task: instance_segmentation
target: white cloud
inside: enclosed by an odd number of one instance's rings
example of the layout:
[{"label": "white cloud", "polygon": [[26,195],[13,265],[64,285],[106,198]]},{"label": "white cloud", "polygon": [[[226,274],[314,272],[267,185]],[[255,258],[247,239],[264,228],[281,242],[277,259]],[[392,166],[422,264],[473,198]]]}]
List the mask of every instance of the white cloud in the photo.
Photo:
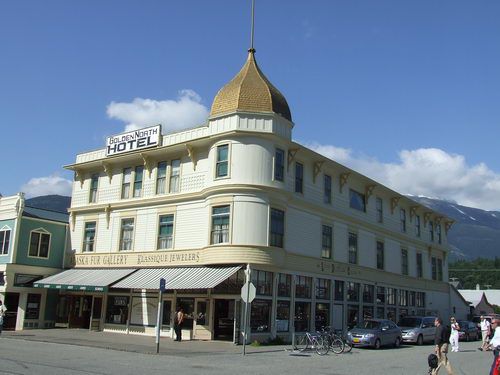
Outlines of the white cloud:
[{"label": "white cloud", "polygon": [[490,210],[498,210],[500,206],[500,174],[491,170],[483,163],[475,165],[468,165],[463,155],[448,153],[440,149],[430,148],[400,151],[398,161],[393,163],[384,163],[362,154],[356,154],[351,150],[316,143],[307,145],[312,149],[373,179],[403,194],[421,195],[456,201],[460,204]]},{"label": "white cloud", "polygon": [[124,131],[129,131],[153,125],[162,124],[162,130],[165,133],[196,126],[204,123],[208,116],[209,111],[201,102],[200,96],[192,90],[181,90],[176,100],[159,100],[136,98],[131,103],[123,103],[111,102],[107,108],[107,113],[108,117],[121,120],[127,123]]},{"label": "white cloud", "polygon": [[28,182],[21,187],[21,191],[25,193],[27,198],[46,195],[57,194],[55,195],[71,196],[72,186],[72,181],[64,178],[56,174],[53,174],[47,177],[38,177],[30,179]]}]

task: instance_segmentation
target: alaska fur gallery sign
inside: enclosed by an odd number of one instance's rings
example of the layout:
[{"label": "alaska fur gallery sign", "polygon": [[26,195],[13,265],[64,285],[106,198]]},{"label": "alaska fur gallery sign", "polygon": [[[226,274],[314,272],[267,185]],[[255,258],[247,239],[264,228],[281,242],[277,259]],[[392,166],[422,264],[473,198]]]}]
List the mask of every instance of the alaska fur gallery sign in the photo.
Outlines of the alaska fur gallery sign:
[{"label": "alaska fur gallery sign", "polygon": [[106,156],[111,156],[136,150],[149,148],[161,145],[161,125],[157,125],[157,126],[141,129],[108,137],[106,141]]}]

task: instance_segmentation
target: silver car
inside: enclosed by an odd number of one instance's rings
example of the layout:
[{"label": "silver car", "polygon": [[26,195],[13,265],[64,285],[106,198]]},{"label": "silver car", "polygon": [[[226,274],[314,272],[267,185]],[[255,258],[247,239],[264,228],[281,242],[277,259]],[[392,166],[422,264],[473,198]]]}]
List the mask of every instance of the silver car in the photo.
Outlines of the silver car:
[{"label": "silver car", "polygon": [[385,345],[392,345],[396,347],[400,346],[402,338],[400,328],[393,322],[389,320],[375,319],[369,319],[357,325],[347,333],[347,340],[354,346],[369,346],[377,349]]},{"label": "silver car", "polygon": [[436,328],[434,324],[435,317],[409,316],[405,316],[399,321],[398,325],[402,331],[402,338],[403,342],[408,343],[414,343],[421,346],[424,342],[433,342],[435,337],[435,332]]}]

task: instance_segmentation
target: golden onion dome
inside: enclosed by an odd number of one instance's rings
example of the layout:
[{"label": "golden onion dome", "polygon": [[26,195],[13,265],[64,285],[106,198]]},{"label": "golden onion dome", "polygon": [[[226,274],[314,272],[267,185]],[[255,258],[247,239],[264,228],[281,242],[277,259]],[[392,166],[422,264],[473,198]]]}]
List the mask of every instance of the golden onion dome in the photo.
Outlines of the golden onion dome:
[{"label": "golden onion dome", "polygon": [[249,51],[247,60],[245,64],[236,76],[218,92],[212,104],[210,116],[211,117],[237,111],[265,113],[276,113],[291,121],[291,113],[287,102],[285,98],[277,88],[272,85],[259,68],[255,59],[255,51],[252,47]]}]

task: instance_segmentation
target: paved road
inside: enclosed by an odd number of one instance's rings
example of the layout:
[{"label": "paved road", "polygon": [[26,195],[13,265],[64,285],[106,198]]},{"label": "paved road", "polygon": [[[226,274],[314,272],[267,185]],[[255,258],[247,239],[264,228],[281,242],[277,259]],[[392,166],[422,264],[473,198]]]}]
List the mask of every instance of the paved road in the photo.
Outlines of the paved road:
[{"label": "paved road", "polygon": [[[269,347],[267,351],[254,352],[244,357],[236,352],[194,353],[180,351],[173,355],[167,354],[157,355],[64,344],[31,341],[20,338],[0,337],[0,374],[72,375],[91,374],[184,374],[210,375],[229,374],[261,374],[265,375],[288,374],[371,375],[423,375],[427,373],[426,358],[433,346],[405,346],[399,349],[372,350],[368,349],[354,349],[351,354],[319,356],[315,354],[305,355],[291,355],[279,347]],[[457,375],[488,375],[492,354],[477,351],[478,343],[462,343],[460,353],[451,353],[450,358]],[[184,344],[180,342],[178,348],[182,349]]]}]

